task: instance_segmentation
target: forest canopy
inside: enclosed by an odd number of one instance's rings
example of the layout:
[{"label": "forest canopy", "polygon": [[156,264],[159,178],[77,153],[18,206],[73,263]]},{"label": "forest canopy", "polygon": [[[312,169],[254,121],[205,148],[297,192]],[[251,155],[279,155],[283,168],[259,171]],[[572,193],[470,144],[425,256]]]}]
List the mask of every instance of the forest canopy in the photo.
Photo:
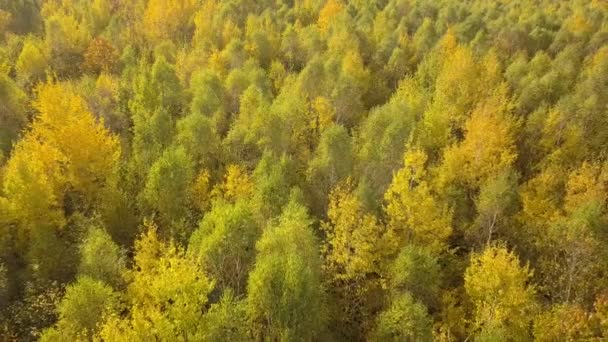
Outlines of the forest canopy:
[{"label": "forest canopy", "polygon": [[608,2],[599,0],[57,0],[0,0],[0,341],[608,341]]}]

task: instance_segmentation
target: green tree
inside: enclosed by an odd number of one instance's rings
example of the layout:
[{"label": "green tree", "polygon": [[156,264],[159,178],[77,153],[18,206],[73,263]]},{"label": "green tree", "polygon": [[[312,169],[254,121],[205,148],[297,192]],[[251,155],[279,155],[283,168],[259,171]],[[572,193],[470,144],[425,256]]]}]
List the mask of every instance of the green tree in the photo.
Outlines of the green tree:
[{"label": "green tree", "polygon": [[222,109],[224,105],[225,90],[221,80],[216,74],[209,70],[203,69],[193,74],[190,82],[190,86],[193,96],[191,104],[191,113],[199,113],[206,116],[211,116],[217,111]]},{"label": "green tree", "polygon": [[174,122],[181,112],[182,106],[182,88],[173,68],[163,57],[158,57],[150,69],[144,62],[139,65],[133,83],[133,97],[129,101],[128,107],[132,113],[133,128],[132,157],[132,165],[134,177],[143,187],[143,182],[152,164],[161,156],[163,151],[171,142],[174,135]]},{"label": "green tree", "polygon": [[189,190],[194,178],[194,166],[192,161],[183,147],[168,148],[157,161],[152,164],[142,194],[142,198],[147,207],[157,212],[164,225],[170,227],[169,236],[176,238],[187,237],[189,231],[177,231],[179,225],[183,220],[187,219],[189,199]]},{"label": "green tree", "polygon": [[389,308],[379,314],[377,319],[376,326],[371,334],[371,340],[376,341],[432,341],[432,320],[424,306],[414,300],[410,294],[406,292],[393,300]]},{"label": "green tree", "polygon": [[17,139],[21,131],[24,127],[27,121],[26,104],[27,99],[25,94],[9,76],[6,72],[0,71],[0,101],[4,104],[0,109],[0,152],[7,155],[13,144]]},{"label": "green tree", "polygon": [[326,206],[327,197],[332,189],[341,181],[343,180],[351,173],[353,165],[353,152],[351,138],[345,128],[339,125],[333,125],[325,130],[321,137],[319,144],[312,159],[309,164],[307,172],[307,178],[313,198],[313,203],[316,203],[315,209],[322,211]]},{"label": "green tree", "polygon": [[261,234],[261,230],[255,220],[249,203],[242,200],[232,204],[219,200],[214,202],[211,209],[203,218],[198,229],[191,236],[188,248],[189,254],[196,258],[208,273],[215,279],[220,290],[232,289],[239,296],[245,292],[247,276],[253,265],[255,258],[255,243]]},{"label": "green tree", "polygon": [[362,121],[359,130],[358,138],[355,145],[357,153],[357,169],[367,181],[374,192],[372,201],[377,203],[374,207],[379,207],[382,201],[382,196],[390,184],[392,175],[402,164],[406,145],[405,143],[413,131],[417,116],[421,114],[424,109],[426,97],[422,88],[412,79],[406,79],[400,85],[398,89],[386,104],[371,110],[369,116]]},{"label": "green tree", "polygon": [[268,219],[278,216],[281,212],[284,206],[288,203],[291,187],[295,182],[293,161],[284,155],[280,158],[276,158],[270,153],[266,151],[253,172],[254,189],[253,202],[261,216]]},{"label": "green tree", "polygon": [[442,276],[438,258],[430,253],[427,249],[414,246],[406,246],[400,252],[388,270],[388,287],[392,297],[396,298],[403,293],[409,293],[416,299],[429,308],[435,308],[438,304],[437,300],[440,290],[441,280]]},{"label": "green tree", "polygon": [[481,231],[481,244],[484,239],[487,246],[493,239],[508,232],[502,231],[508,223],[510,217],[514,212],[517,200],[517,179],[512,171],[508,170],[495,178],[489,179],[481,186],[479,195],[476,201],[476,207],[478,214],[477,218],[474,224],[476,229],[474,235],[478,235]]},{"label": "green tree", "polygon": [[16,62],[15,66],[17,77],[23,84],[32,85],[39,81],[44,79],[46,71],[48,67],[48,62],[42,41],[32,38],[30,38],[25,40],[23,47]]},{"label": "green tree", "polygon": [[97,226],[90,227],[80,246],[80,263],[78,269],[79,275],[86,276],[112,286],[118,289],[123,283],[122,275],[126,269],[126,265],[124,253],[112,240],[109,234],[101,227]]},{"label": "green tree", "polygon": [[216,341],[233,341],[240,342],[253,340],[249,333],[248,326],[243,323],[247,321],[247,312],[246,301],[235,298],[232,292],[228,289],[222,296],[218,303],[211,304],[207,312],[204,316],[201,328],[196,338],[198,340],[211,342]]},{"label": "green tree", "polygon": [[90,340],[96,332],[105,315],[109,314],[119,309],[119,295],[112,288],[101,281],[86,276],[78,278],[75,283],[67,287],[66,292],[58,307],[59,319],[55,327],[49,329],[44,332],[41,337],[41,341],[60,341],[68,339],[75,340]]},{"label": "green tree", "polygon": [[221,148],[220,144],[220,140],[213,126],[213,122],[208,118],[200,114],[193,113],[186,116],[178,121],[175,139],[175,143],[183,148],[187,154],[192,160],[197,168],[205,168],[211,170],[216,170],[219,166]]},{"label": "green tree", "polygon": [[255,266],[250,275],[248,285],[247,309],[256,338],[275,340],[299,340],[306,341],[321,338],[325,328],[325,309],[324,294],[321,287],[321,262],[319,254],[318,244],[311,228],[311,222],[304,207],[293,200],[284,210],[276,224],[267,227],[256,247],[258,252]]}]

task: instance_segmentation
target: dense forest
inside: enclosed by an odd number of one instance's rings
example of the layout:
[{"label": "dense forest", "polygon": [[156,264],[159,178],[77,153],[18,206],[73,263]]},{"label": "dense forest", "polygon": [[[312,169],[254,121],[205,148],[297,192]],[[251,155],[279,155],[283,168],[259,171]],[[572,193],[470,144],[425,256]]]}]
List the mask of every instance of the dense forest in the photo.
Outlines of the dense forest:
[{"label": "dense forest", "polygon": [[595,0],[0,0],[0,341],[608,341],[608,1]]}]

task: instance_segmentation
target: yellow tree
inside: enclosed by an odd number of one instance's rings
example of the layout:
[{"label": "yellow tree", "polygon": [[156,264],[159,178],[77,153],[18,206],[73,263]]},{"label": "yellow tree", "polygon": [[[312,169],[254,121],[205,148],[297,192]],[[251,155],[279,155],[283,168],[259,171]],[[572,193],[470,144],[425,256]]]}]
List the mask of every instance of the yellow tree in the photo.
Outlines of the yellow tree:
[{"label": "yellow tree", "polygon": [[589,303],[597,291],[606,286],[605,280],[596,276],[604,268],[603,261],[607,257],[601,243],[605,237],[601,230],[606,218],[606,185],[608,175],[606,166],[596,162],[583,162],[580,166],[569,172],[558,165],[550,164],[535,177],[530,180],[523,186],[521,191],[522,209],[517,218],[525,229],[521,230],[524,242],[530,244],[539,272],[539,281],[544,285],[543,289],[561,301],[570,302]]},{"label": "yellow tree", "polygon": [[33,105],[39,112],[30,129],[16,146],[8,162],[3,180],[3,187],[11,216],[18,227],[18,240],[23,251],[28,250],[30,264],[36,265],[42,277],[50,276],[53,271],[61,269],[64,273],[69,267],[61,268],[60,253],[57,249],[61,244],[57,233],[65,224],[65,215],[64,210],[66,195],[70,198],[70,210],[87,209],[99,204],[108,190],[115,188],[120,151],[117,139],[99,122],[88,111],[84,101],[68,86],[53,82],[40,85],[37,89],[37,98]]},{"label": "yellow tree", "polygon": [[58,74],[68,76],[73,76],[78,74],[80,65],[83,59],[83,55],[91,39],[92,35],[88,28],[78,17],[74,9],[74,5],[67,1],[45,1],[42,6],[41,13],[44,18],[44,26],[46,50],[49,57],[50,63]]},{"label": "yellow tree", "polygon": [[538,174],[521,187],[520,193],[522,206],[517,218],[533,235],[542,234],[542,231],[559,216],[561,197],[564,185],[564,180],[567,179],[567,171],[562,170],[559,166],[552,165],[548,165]]},{"label": "yellow tree", "polygon": [[464,140],[449,147],[445,150],[439,178],[439,184],[444,185],[459,183],[470,189],[477,189],[486,180],[491,177],[496,176],[504,172],[512,166],[517,156],[515,141],[519,122],[511,115],[511,105],[507,96],[507,88],[503,85],[497,89],[493,95],[482,102],[476,107],[471,116],[465,123],[465,135]]},{"label": "yellow tree", "polygon": [[328,213],[329,221],[323,223],[322,228],[328,238],[325,246],[327,265],[333,271],[336,278],[348,280],[362,278],[369,274],[378,273],[382,248],[381,241],[383,234],[383,228],[374,215],[365,212],[363,207],[353,188],[352,180],[348,180],[343,184],[339,185],[331,192]]},{"label": "yellow tree", "polygon": [[313,100],[311,102],[311,111],[312,119],[310,122],[310,127],[317,136],[318,136],[327,128],[331,126],[335,119],[335,109],[331,103],[327,98],[322,96],[318,96]]},{"label": "yellow tree", "polygon": [[372,327],[372,314],[380,303],[380,277],[383,257],[385,249],[382,242],[384,228],[374,215],[365,212],[362,204],[354,191],[353,182],[349,179],[343,184],[337,186],[330,194],[330,203],[327,213],[329,220],[320,226],[326,235],[326,239],[322,247],[325,258],[325,268],[327,280],[336,301],[336,311],[333,316],[342,328],[340,333],[347,337],[362,336]]},{"label": "yellow tree", "polygon": [[196,10],[197,4],[197,0],[150,0],[147,5],[143,17],[143,27],[145,35],[154,42],[158,42],[165,40],[184,39],[191,30],[193,25],[192,17]]},{"label": "yellow tree", "polygon": [[326,32],[330,26],[335,17],[339,15],[345,8],[344,4],[339,0],[328,0],[320,11],[318,21],[318,26],[321,32]]},{"label": "yellow tree", "polygon": [[6,29],[10,24],[12,20],[12,14],[9,12],[2,10],[0,10],[0,32],[4,35],[6,31]]},{"label": "yellow tree", "polygon": [[239,165],[233,164],[228,166],[223,182],[215,186],[211,193],[211,197],[224,199],[231,202],[235,202],[240,199],[245,199],[250,198],[253,194],[253,183],[245,168]]},{"label": "yellow tree", "polygon": [[214,285],[203,272],[200,264],[188,256],[183,249],[173,244],[161,241],[156,233],[156,226],[146,224],[148,229],[135,244],[134,268],[126,275],[131,281],[127,289],[129,311],[127,317],[116,315],[110,316],[101,328],[99,335],[105,340],[195,340],[202,324],[203,309],[207,302],[207,297]]},{"label": "yellow tree", "polygon": [[9,213],[9,217],[15,220],[19,227],[17,241],[23,247],[27,246],[30,236],[35,237],[40,235],[38,230],[52,230],[60,228],[65,224],[64,214],[61,207],[63,200],[63,186],[65,178],[61,171],[61,167],[66,161],[65,156],[55,148],[37,140],[31,135],[21,140],[15,147],[12,155],[7,164],[3,182],[3,188]]},{"label": "yellow tree", "polygon": [[535,287],[528,284],[532,274],[527,265],[522,267],[517,256],[502,246],[492,246],[487,248],[483,252],[473,254],[471,258],[471,265],[466,269],[464,287],[475,308],[474,317],[473,333],[480,338],[486,337],[490,340],[499,336],[508,340],[529,340],[529,327],[535,307],[534,297],[535,293]]},{"label": "yellow tree", "polygon": [[606,166],[598,163],[583,162],[581,166],[570,173],[566,185],[566,193],[563,200],[564,206],[561,214],[549,227],[548,234],[540,240],[548,242],[543,264],[549,267],[549,276],[547,280],[554,290],[555,294],[565,301],[589,302],[597,291],[607,286],[606,280],[596,276],[603,271],[607,255],[602,245],[602,239],[601,227],[605,224],[608,176]]},{"label": "yellow tree", "polygon": [[452,214],[447,205],[434,195],[431,188],[426,179],[427,175],[426,167],[427,155],[421,150],[415,149],[407,151],[404,155],[404,167],[395,174],[391,184],[385,194],[386,205],[385,210],[388,219],[387,232],[387,243],[392,253],[396,253],[407,243],[411,243],[428,248],[437,254],[442,251],[452,231]]},{"label": "yellow tree", "polygon": [[[436,170],[435,186],[438,193],[447,200],[455,214],[454,226],[472,245],[481,243],[478,232],[481,227],[486,233],[486,240],[495,235],[496,222],[492,223],[494,214],[502,221],[509,213],[507,203],[493,203],[492,197],[506,198],[498,193],[506,191],[492,188],[496,185],[494,181],[500,179],[501,175],[511,174],[517,157],[516,136],[519,125],[519,121],[515,119],[511,113],[511,107],[505,86],[501,86],[492,95],[479,103],[465,124],[464,139],[451,145],[443,150],[443,160]],[[513,182],[504,182],[506,186],[500,186],[506,189],[510,187]],[[480,197],[480,189],[484,190]],[[515,177],[506,177],[507,180]]]},{"label": "yellow tree", "polygon": [[482,98],[490,96],[499,83],[501,73],[500,66],[495,55],[491,52],[482,59],[474,57],[473,51],[469,47],[458,46],[452,31],[449,29],[439,44],[438,57],[439,61],[435,62],[439,71],[434,82],[434,94],[432,103],[424,115],[421,126],[424,133],[422,139],[425,146],[431,149],[442,148],[452,141],[454,132],[462,130],[466,121]]},{"label": "yellow tree", "polygon": [[120,146],[117,137],[109,132],[107,128],[90,113],[84,100],[70,86],[54,82],[50,82],[37,87],[37,99],[34,103],[34,107],[39,111],[39,115],[35,119],[29,134],[36,140],[44,144],[55,147],[67,160],[64,170],[65,179],[69,188],[85,196],[86,199],[93,201],[98,200],[104,189],[113,185],[116,180],[120,155]]},{"label": "yellow tree", "polygon": [[195,26],[193,42],[197,47],[201,47],[209,49],[216,47],[215,45],[219,39],[220,33],[215,30],[215,25],[214,18],[217,18],[217,6],[218,8],[217,0],[204,0],[201,6],[194,16],[193,22]]},{"label": "yellow tree", "polygon": [[571,304],[559,304],[540,314],[534,321],[534,340],[543,342],[567,340],[567,341],[586,340],[592,340],[593,334],[591,315],[581,305]]}]

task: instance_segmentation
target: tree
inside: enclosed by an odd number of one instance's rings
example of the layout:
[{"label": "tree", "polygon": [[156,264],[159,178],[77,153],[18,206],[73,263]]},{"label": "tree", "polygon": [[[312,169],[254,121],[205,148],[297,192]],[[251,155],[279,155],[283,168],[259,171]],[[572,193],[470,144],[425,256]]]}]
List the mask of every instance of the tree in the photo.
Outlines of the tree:
[{"label": "tree", "polygon": [[123,284],[122,276],[126,268],[125,258],[124,254],[108,234],[102,227],[94,226],[90,228],[80,246],[80,263],[78,269],[79,275],[88,277],[100,281],[117,289]]},{"label": "tree", "polygon": [[604,294],[598,295],[596,299],[594,304],[595,318],[596,323],[604,337],[608,335],[608,295]]},{"label": "tree", "polygon": [[405,79],[387,103],[371,110],[369,115],[361,123],[356,141],[357,159],[357,165],[356,170],[362,174],[374,192],[373,201],[378,203],[374,206],[380,208],[382,201],[382,196],[390,184],[393,173],[403,164],[403,156],[406,147],[405,143],[413,132],[417,116],[421,114],[424,109],[426,98],[424,91],[414,79]]},{"label": "tree", "polygon": [[347,180],[345,184],[338,185],[330,195],[330,201],[327,213],[328,221],[322,222],[321,228],[326,237],[322,246],[325,262],[324,266],[326,275],[326,279],[336,306],[332,317],[340,328],[339,333],[344,335],[344,339],[356,336],[363,336],[372,327],[371,315],[380,303],[379,292],[379,280],[385,261],[384,227],[380,224],[375,216],[364,211],[362,204],[355,194],[352,182]]},{"label": "tree", "polygon": [[75,283],[67,287],[66,292],[58,307],[59,319],[55,327],[49,329],[43,332],[41,337],[41,341],[59,341],[67,339],[78,340],[91,340],[93,336],[97,331],[100,324],[103,320],[104,315],[109,314],[119,309],[119,295],[109,286],[102,281],[91,278],[87,276],[83,276],[78,278]]},{"label": "tree", "polygon": [[452,32],[448,31],[442,40],[439,53],[441,59],[438,64],[440,69],[435,81],[433,100],[425,114],[422,123],[424,134],[422,138],[423,145],[431,151],[436,151],[453,141],[454,135],[458,136],[470,115],[485,99],[492,96],[493,92],[501,92],[498,80],[500,69],[495,58],[490,54],[481,61],[476,60],[470,48],[454,45]]},{"label": "tree", "polygon": [[34,267],[42,278],[54,278],[71,273],[70,267],[61,267],[61,257],[65,258],[69,250],[65,244],[69,239],[62,240],[60,232],[70,215],[77,210],[87,211],[101,203],[107,190],[116,186],[120,150],[116,137],[110,134],[88,111],[82,98],[75,94],[74,90],[58,83],[47,83],[39,86],[37,99],[34,104],[39,113],[31,126],[30,130],[15,148],[7,166],[3,182],[3,186],[12,218],[18,227],[16,239],[21,251],[27,251],[29,264]]},{"label": "tree", "polygon": [[[555,216],[549,227],[548,232],[544,238],[551,252],[544,253],[547,257],[542,264],[552,271],[546,270],[548,277],[548,283],[555,287],[553,293],[564,301],[585,302],[591,301],[593,297],[592,293],[596,293],[605,283],[599,279],[593,282],[594,275],[602,268],[601,263],[603,256],[601,245],[602,234],[599,227],[603,224],[605,215],[606,192],[606,171],[604,167],[596,163],[589,163],[585,162],[569,174],[565,188],[566,192],[563,201],[564,205],[561,213]],[[549,263],[549,255],[553,256],[553,261]]]},{"label": "tree", "polygon": [[175,238],[180,237],[186,237],[189,232],[185,231],[173,231],[182,220],[187,219],[189,199],[189,190],[194,178],[194,166],[192,161],[186,151],[181,147],[167,149],[162,155],[151,167],[142,194],[142,198],[145,203],[147,208],[151,208],[158,213],[161,220],[165,225],[172,227],[168,235]]},{"label": "tree", "polygon": [[337,0],[331,0],[326,2],[326,3],[319,13],[318,26],[322,32],[326,32],[329,28],[335,17],[339,15],[343,11],[345,7],[341,1]]},{"label": "tree", "polygon": [[253,192],[253,184],[247,171],[241,166],[232,164],[228,166],[223,182],[217,185],[212,192],[212,196],[223,199],[230,202],[235,202],[240,199],[249,199]]},{"label": "tree", "polygon": [[193,24],[192,15],[196,10],[198,3],[194,0],[175,0],[171,1],[163,0],[153,0],[148,2],[143,15],[143,32],[153,43],[157,43],[163,40],[185,40],[191,32]]},{"label": "tree", "polygon": [[129,309],[127,316],[113,315],[109,316],[100,329],[99,336],[105,340],[142,340],[159,339],[164,340],[191,339],[197,336],[202,326],[203,310],[208,300],[208,296],[214,286],[213,282],[203,273],[201,265],[173,243],[165,243],[160,241],[154,226],[148,226],[147,230],[135,243],[134,267],[129,273],[131,281],[127,289],[127,297]]},{"label": "tree", "polygon": [[19,136],[20,132],[24,127],[27,121],[26,110],[26,95],[9,76],[6,72],[0,71],[0,100],[4,104],[0,109],[0,152],[9,153],[13,143]]},{"label": "tree", "polygon": [[168,63],[165,57],[161,56],[157,56],[151,68],[147,65],[143,63],[139,66],[139,72],[133,83],[133,89],[134,95],[129,104],[130,109],[134,112],[148,112],[147,115],[151,115],[154,111],[162,109],[169,111],[170,115],[177,116],[181,111],[183,96],[181,84],[175,72],[174,66]]},{"label": "tree", "polygon": [[387,232],[390,245],[390,253],[396,253],[404,244],[409,243],[420,246],[427,247],[435,253],[441,253],[445,248],[452,231],[452,213],[444,203],[435,195],[426,179],[428,177],[426,169],[427,155],[421,150],[413,149],[405,153],[403,159],[404,167],[395,174],[391,184],[385,195],[386,206],[385,210],[388,221]]},{"label": "tree", "polygon": [[42,27],[39,4],[31,0],[21,0],[11,1],[3,0],[0,4],[1,8],[10,14],[10,23],[8,23],[7,29],[18,34],[36,33],[39,32]]},{"label": "tree", "polygon": [[4,33],[9,25],[12,19],[12,14],[9,12],[2,10],[0,10],[0,32]]},{"label": "tree", "polygon": [[58,316],[57,308],[61,299],[63,292],[58,286],[51,283],[42,283],[45,285],[37,285],[30,282],[24,284],[23,289],[23,298],[19,301],[14,301],[8,306],[3,308],[3,321],[6,325],[3,329],[3,335],[18,338],[39,339],[41,334],[46,328],[50,327],[57,322]]},{"label": "tree", "polygon": [[443,161],[443,169],[440,175],[442,183],[457,182],[474,189],[478,188],[489,177],[496,176],[508,169],[514,162],[517,156],[515,145],[515,140],[518,124],[516,120],[511,116],[509,102],[506,96],[506,88],[501,87],[493,95],[477,106],[465,124],[465,137],[463,141],[453,145],[444,150]]},{"label": "tree", "polygon": [[212,304],[203,319],[202,326],[196,338],[198,340],[211,342],[216,341],[232,341],[239,342],[252,340],[249,334],[247,325],[242,323],[247,321],[246,301],[242,300],[238,300],[229,289],[222,296],[219,302]]},{"label": "tree", "polygon": [[84,60],[83,69],[96,74],[103,72],[111,73],[116,71],[116,61],[118,58],[115,48],[105,39],[98,37],[91,41],[84,55]]},{"label": "tree", "polygon": [[348,180],[343,184],[338,186],[331,192],[328,213],[328,221],[322,223],[322,228],[326,235],[327,244],[324,248],[328,267],[335,270],[334,276],[338,279],[354,279],[363,278],[368,274],[376,273],[379,269],[379,263],[381,259],[381,241],[383,229],[375,216],[365,212],[353,189],[352,181]]},{"label": "tree", "polygon": [[48,61],[44,49],[43,42],[34,38],[30,38],[25,40],[23,47],[15,64],[15,68],[19,81],[29,86],[33,85],[37,82],[44,79],[46,70],[48,66]]},{"label": "tree", "polygon": [[277,223],[266,228],[256,247],[258,252],[255,266],[250,275],[248,285],[247,309],[252,325],[255,337],[260,339],[281,340],[312,340],[321,338],[325,328],[325,311],[324,294],[321,287],[321,263],[317,241],[310,226],[311,222],[304,207],[292,200],[285,208]]},{"label": "tree", "polygon": [[481,186],[479,195],[476,202],[476,207],[478,214],[475,224],[477,234],[482,231],[482,242],[485,238],[485,244],[489,245],[493,238],[497,235],[506,233],[499,230],[505,226],[508,221],[509,215],[514,212],[517,199],[517,192],[516,187],[517,183],[517,179],[512,171],[508,170],[494,178],[489,179]]},{"label": "tree", "polygon": [[528,284],[532,273],[527,266],[520,266],[518,257],[512,252],[501,246],[489,246],[483,252],[471,254],[471,265],[466,269],[464,286],[468,295],[475,307],[474,316],[473,333],[484,335],[499,328],[504,338],[521,339],[529,338],[529,326],[535,307],[535,287]]},{"label": "tree", "polygon": [[371,340],[376,341],[432,341],[432,319],[430,318],[426,308],[421,304],[415,301],[410,294],[406,293],[401,295],[393,301],[388,309],[380,313],[377,319],[375,328],[371,335]]},{"label": "tree", "polygon": [[351,139],[344,127],[339,125],[333,125],[325,130],[321,136],[320,141],[313,158],[309,163],[307,174],[307,179],[312,189],[313,201],[319,207],[318,210],[325,209],[326,197],[332,189],[341,181],[351,173],[353,162],[353,156]]},{"label": "tree", "polygon": [[203,218],[198,229],[192,234],[188,247],[188,251],[191,256],[197,259],[207,272],[216,280],[218,289],[225,291],[230,289],[237,295],[244,294],[248,274],[252,267],[255,259],[255,243],[261,234],[261,230],[255,221],[249,203],[242,200],[232,204],[219,200],[214,202],[211,209]]},{"label": "tree", "polygon": [[[19,142],[15,147],[13,154],[6,167],[6,172],[3,182],[3,191],[6,196],[6,205],[8,213],[9,223],[15,223],[19,228],[15,233],[15,241],[19,251],[25,254],[29,254],[29,262],[33,265],[38,265],[38,273],[43,278],[52,277],[53,271],[59,268],[61,251],[55,232],[66,224],[65,215],[61,209],[60,204],[63,200],[61,186],[64,182],[59,165],[65,158],[55,149],[47,145],[42,144],[31,138]],[[44,254],[54,251],[49,255]]]},{"label": "tree", "polygon": [[163,152],[170,144],[174,134],[173,120],[169,112],[165,109],[159,109],[151,112],[141,112],[137,111],[132,115],[133,125],[133,133],[131,168],[135,184],[142,187],[152,164],[162,156]]},{"label": "tree", "polygon": [[593,299],[592,294],[605,285],[602,280],[595,278],[595,274],[602,268],[600,260],[604,257],[599,246],[605,237],[599,228],[604,223],[605,183],[605,170],[600,164],[584,162],[569,172],[555,165],[549,165],[525,185],[521,192],[522,202],[522,211],[517,218],[527,230],[526,238],[532,246],[531,250],[538,259],[539,280],[558,302],[590,303]]},{"label": "tree", "polygon": [[210,177],[209,173],[206,169],[202,169],[196,177],[193,183],[190,188],[190,200],[193,206],[201,213],[206,211],[209,209],[211,202],[211,192]]},{"label": "tree", "polygon": [[332,103],[335,109],[335,122],[349,128],[358,125],[365,108],[365,97],[370,85],[370,73],[363,63],[362,57],[358,51],[352,49],[345,53],[342,59],[339,71],[340,73],[331,92]]},{"label": "tree", "polygon": [[150,70],[148,65],[141,63],[138,67],[137,73],[133,82],[133,96],[128,106],[132,113],[133,128],[132,159],[133,176],[137,185],[142,186],[144,181],[151,166],[162,154],[164,150],[171,142],[174,135],[174,117],[181,113],[182,89],[173,67],[162,57],[158,57]]},{"label": "tree", "polygon": [[405,293],[409,293],[414,298],[419,301],[427,308],[435,308],[438,304],[437,296],[440,292],[441,278],[441,271],[437,257],[433,255],[425,248],[408,245],[402,249],[388,270],[388,286],[391,298],[396,298]]},{"label": "tree", "polygon": [[217,169],[219,164],[221,147],[219,138],[214,128],[211,120],[201,114],[197,114],[193,113],[186,116],[177,122],[177,132],[175,138],[175,144],[182,146],[187,154],[198,168],[206,168],[209,170],[213,170]]},{"label": "tree", "polygon": [[536,341],[576,340],[591,338],[593,334],[591,325],[590,316],[584,309],[578,305],[561,304],[547,309],[547,311],[540,314],[534,321],[534,337]]},{"label": "tree", "polygon": [[262,218],[269,219],[278,216],[289,199],[291,186],[295,183],[293,172],[293,162],[285,155],[278,159],[266,151],[253,172],[254,188],[253,202]]},{"label": "tree", "polygon": [[9,285],[10,287],[9,280],[7,274],[8,272],[6,267],[2,262],[0,265],[0,302],[4,306],[6,306],[7,302],[7,298],[9,293]]},{"label": "tree", "polygon": [[[106,129],[89,111],[84,101],[70,86],[55,82],[49,82],[38,87],[37,91],[38,97],[34,104],[40,114],[36,118],[29,134],[32,138],[57,149],[68,161],[65,173],[66,181],[74,191],[82,194],[88,200],[93,202],[99,199],[105,188],[111,187],[115,184],[118,170],[118,163],[121,153],[117,138]],[[72,144],[76,140],[79,144]]]},{"label": "tree", "polygon": [[203,69],[193,74],[190,83],[190,88],[193,94],[191,105],[191,112],[196,114],[197,113],[207,116],[211,116],[217,111],[223,109],[225,92],[223,84],[218,75],[207,69]]},{"label": "tree", "polygon": [[83,55],[91,39],[91,34],[87,27],[81,22],[71,13],[64,8],[61,8],[54,3],[50,2],[46,2],[42,11],[44,18],[44,28],[46,48],[49,54],[51,64],[58,74],[64,76],[77,76],[80,72],[80,66],[83,60]]}]

